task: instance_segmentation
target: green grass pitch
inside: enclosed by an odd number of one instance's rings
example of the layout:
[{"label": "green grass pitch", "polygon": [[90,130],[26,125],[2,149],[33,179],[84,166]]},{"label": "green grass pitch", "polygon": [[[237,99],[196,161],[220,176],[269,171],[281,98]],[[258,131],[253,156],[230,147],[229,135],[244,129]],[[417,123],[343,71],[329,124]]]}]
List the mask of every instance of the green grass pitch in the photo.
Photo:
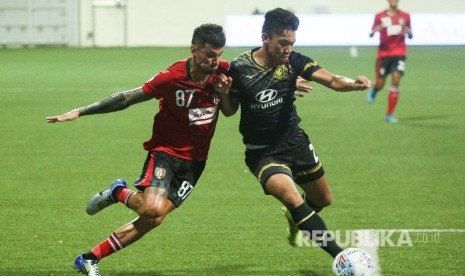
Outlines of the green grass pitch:
[{"label": "green grass pitch", "polygon": [[[188,47],[180,48],[84,49],[62,48],[0,49],[0,117],[1,125],[0,163],[0,275],[78,275],[71,267],[75,257],[108,237],[114,229],[134,218],[136,214],[119,204],[91,217],[85,214],[85,205],[94,193],[106,187],[116,178],[124,178],[131,182],[138,177],[146,154],[141,145],[151,134],[152,119],[158,105],[156,101],[147,102],[117,113],[84,117],[74,122],[50,125],[45,122],[45,116],[60,114],[73,108],[94,102],[115,92],[141,85],[154,74],[189,54]],[[465,46],[451,47],[410,47],[406,73],[401,83],[400,98],[396,113],[400,123],[391,125],[384,122],[388,83],[372,106],[365,102],[366,91],[340,94],[313,83],[314,91],[296,102],[302,120],[301,125],[308,133],[324,165],[333,191],[334,204],[320,213],[330,229],[343,231],[361,229],[465,229],[465,132],[464,115],[465,91],[464,66]],[[238,130],[238,116],[220,118],[205,172],[190,198],[158,228],[133,245],[100,262],[100,270],[105,275],[330,275],[332,260],[318,247],[292,248],[286,242],[286,223],[277,201],[263,194],[261,188],[243,162],[243,148]],[[378,254],[382,275],[461,275],[464,267],[465,232],[433,232],[412,235],[412,246],[379,246]],[[360,73],[373,79],[376,48],[361,47],[357,58],[350,58],[348,47],[296,48],[296,50],[312,57],[331,72],[355,78]],[[245,49],[225,49],[224,57],[229,61]]]}]

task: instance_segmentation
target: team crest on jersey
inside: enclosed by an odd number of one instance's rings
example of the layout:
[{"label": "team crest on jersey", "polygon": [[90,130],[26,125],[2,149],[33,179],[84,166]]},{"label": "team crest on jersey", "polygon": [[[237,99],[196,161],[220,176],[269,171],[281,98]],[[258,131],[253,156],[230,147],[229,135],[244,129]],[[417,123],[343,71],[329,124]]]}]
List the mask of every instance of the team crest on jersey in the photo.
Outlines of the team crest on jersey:
[{"label": "team crest on jersey", "polygon": [[285,71],[285,67],[286,66],[283,65],[279,66],[275,69],[274,74],[274,78],[281,79],[284,77]]},{"label": "team crest on jersey", "polygon": [[166,173],[166,169],[158,167],[156,167],[154,172],[154,176],[158,179],[161,179],[165,177]]}]

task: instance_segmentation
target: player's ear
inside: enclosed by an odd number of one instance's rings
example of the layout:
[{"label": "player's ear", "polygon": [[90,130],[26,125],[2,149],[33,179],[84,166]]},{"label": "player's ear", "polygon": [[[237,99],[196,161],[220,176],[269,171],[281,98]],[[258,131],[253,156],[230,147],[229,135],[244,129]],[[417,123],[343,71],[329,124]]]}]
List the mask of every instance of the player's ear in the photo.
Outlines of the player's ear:
[{"label": "player's ear", "polygon": [[268,40],[269,38],[268,34],[264,33],[262,33],[262,42],[264,42]]},{"label": "player's ear", "polygon": [[190,47],[190,51],[193,56],[195,56],[196,52],[197,49],[196,49],[195,45],[191,45]]}]

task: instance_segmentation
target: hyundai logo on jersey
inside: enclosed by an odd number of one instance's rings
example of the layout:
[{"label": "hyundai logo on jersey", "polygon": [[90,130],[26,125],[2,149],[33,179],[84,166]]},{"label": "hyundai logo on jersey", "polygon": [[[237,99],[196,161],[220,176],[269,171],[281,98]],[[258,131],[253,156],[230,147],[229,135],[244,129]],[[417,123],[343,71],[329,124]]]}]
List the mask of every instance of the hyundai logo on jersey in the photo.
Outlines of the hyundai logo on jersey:
[{"label": "hyundai logo on jersey", "polygon": [[276,90],[270,89],[260,91],[255,97],[258,103],[252,103],[250,108],[253,110],[267,109],[268,108],[274,106],[283,102],[283,98],[274,99],[277,97],[278,93]]}]

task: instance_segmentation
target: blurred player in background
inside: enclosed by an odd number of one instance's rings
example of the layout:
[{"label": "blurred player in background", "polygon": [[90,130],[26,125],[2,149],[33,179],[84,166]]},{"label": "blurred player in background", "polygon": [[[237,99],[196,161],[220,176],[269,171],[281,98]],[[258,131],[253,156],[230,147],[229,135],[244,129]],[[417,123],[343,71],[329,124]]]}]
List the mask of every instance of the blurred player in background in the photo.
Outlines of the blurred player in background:
[{"label": "blurred player in background", "polygon": [[386,10],[376,14],[370,35],[372,38],[375,32],[380,32],[380,43],[378,49],[376,68],[376,80],[373,86],[367,96],[367,102],[373,103],[378,92],[384,87],[386,77],[391,73],[391,85],[388,96],[388,105],[385,119],[387,122],[396,123],[398,119],[392,116],[399,98],[399,84],[405,70],[406,50],[405,36],[407,35],[410,39],[413,37],[411,26],[410,15],[398,9],[398,4],[399,0],[387,0],[390,7]]},{"label": "blurred player in background", "polygon": [[[262,33],[262,45],[244,53],[231,62],[229,76],[233,81],[230,92],[223,99],[223,113],[230,116],[236,113],[240,104],[241,108],[240,129],[246,149],[245,154],[246,164],[261,184],[265,193],[273,196],[285,206],[284,211],[289,224],[289,241],[291,245],[298,246],[300,229],[334,258],[342,250],[330,235],[322,219],[317,213],[332,203],[332,196],[323,167],[307,135],[299,125],[301,120],[297,114],[294,102],[298,94],[294,94],[298,77],[317,82],[327,87],[340,92],[364,90],[370,87],[370,82],[365,76],[360,76],[355,80],[333,74],[319,66],[313,59],[293,51],[299,20],[291,11],[278,8],[266,13]],[[304,194],[300,196],[297,185],[303,189]]]},{"label": "blurred player in background", "polygon": [[75,267],[83,273],[89,275],[99,275],[98,262],[102,259],[138,240],[151,230],[160,225],[167,215],[181,205],[192,191],[205,166],[211,140],[215,130],[219,114],[221,95],[232,85],[227,78],[223,83],[216,75],[228,71],[229,64],[221,59],[226,39],[222,27],[214,24],[204,24],[195,29],[192,38],[191,57],[177,62],[148,81],[141,87],[126,91],[116,93],[101,101],[71,111],[62,115],[47,117],[49,123],[72,121],[82,116],[119,111],[131,106],[154,98],[159,100],[159,112],[154,116],[153,133],[151,139],[143,144],[148,153],[141,175],[134,185],[142,192],[136,192],[128,188],[124,180],[118,179],[107,189],[95,195],[88,204],[86,210],[89,215],[93,215],[114,203],[121,202],[140,216],[116,230],[105,240],[87,252],[77,257]]}]

